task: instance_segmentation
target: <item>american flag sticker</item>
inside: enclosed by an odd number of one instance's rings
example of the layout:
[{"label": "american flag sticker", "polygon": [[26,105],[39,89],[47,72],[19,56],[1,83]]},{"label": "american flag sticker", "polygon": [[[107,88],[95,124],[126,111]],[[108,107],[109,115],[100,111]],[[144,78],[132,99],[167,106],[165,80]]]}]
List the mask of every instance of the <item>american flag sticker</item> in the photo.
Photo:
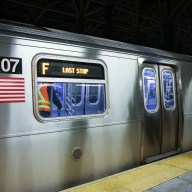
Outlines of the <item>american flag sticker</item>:
[{"label": "american flag sticker", "polygon": [[21,102],[25,102],[25,93],[24,82],[24,78],[6,78],[0,77],[0,103],[4,103]]}]

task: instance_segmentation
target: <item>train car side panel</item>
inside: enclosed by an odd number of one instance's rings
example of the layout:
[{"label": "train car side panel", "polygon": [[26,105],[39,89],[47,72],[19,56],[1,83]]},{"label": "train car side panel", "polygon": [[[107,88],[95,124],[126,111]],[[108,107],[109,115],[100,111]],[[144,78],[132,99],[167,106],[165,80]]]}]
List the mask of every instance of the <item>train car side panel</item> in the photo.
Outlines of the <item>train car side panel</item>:
[{"label": "train car side panel", "polygon": [[[138,110],[139,102],[138,94],[138,71],[137,60],[124,55],[106,51],[104,52],[96,50],[94,55],[92,50],[87,50],[81,47],[74,47],[78,52],[66,51],[62,51],[72,49],[73,47],[58,44],[57,49],[47,49],[48,45],[41,43],[44,47],[33,47],[33,42],[28,46],[22,46],[23,40],[16,40],[18,45],[12,44],[0,44],[1,56],[22,58],[23,74],[1,74],[1,78],[4,77],[15,78],[20,77],[24,79],[25,101],[21,103],[2,103],[0,110],[1,114],[0,145],[1,156],[0,157],[1,170],[0,174],[1,182],[0,189],[3,191],[47,191],[55,191],[113,174],[140,165],[141,120],[140,111]],[[107,68],[108,79],[106,84],[107,92],[106,98],[108,113],[103,117],[97,117],[91,116],[87,118],[80,117],[58,121],[42,122],[35,118],[34,99],[35,89],[32,82],[33,78],[32,63],[34,57],[40,53],[66,58],[71,57],[88,60],[101,60],[106,64]],[[82,155],[79,160],[73,160],[72,154],[77,147],[81,149]],[[93,54],[85,54],[91,52]]]}]

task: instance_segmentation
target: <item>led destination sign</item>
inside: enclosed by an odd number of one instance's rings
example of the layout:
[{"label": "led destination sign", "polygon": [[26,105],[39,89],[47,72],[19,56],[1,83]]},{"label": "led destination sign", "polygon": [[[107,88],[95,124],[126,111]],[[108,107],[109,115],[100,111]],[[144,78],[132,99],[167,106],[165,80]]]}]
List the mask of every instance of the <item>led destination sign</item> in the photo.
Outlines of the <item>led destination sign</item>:
[{"label": "led destination sign", "polygon": [[37,73],[38,77],[43,77],[70,78],[77,78],[100,79],[104,79],[104,68],[102,65],[98,64],[87,63],[77,62],[66,61],[54,60],[42,59],[38,62],[37,67]]}]

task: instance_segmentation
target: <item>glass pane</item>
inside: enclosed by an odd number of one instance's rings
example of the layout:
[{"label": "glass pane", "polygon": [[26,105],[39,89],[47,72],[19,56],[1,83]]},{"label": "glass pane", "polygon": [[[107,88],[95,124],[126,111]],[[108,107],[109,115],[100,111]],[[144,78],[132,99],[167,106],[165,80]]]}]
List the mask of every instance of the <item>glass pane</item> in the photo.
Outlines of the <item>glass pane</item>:
[{"label": "glass pane", "polygon": [[96,103],[98,99],[98,95],[99,87],[97,86],[92,86],[94,85],[90,86],[89,87],[89,103]]},{"label": "glass pane", "polygon": [[164,105],[167,110],[171,110],[175,108],[175,104],[174,91],[174,86],[173,88],[174,84],[173,73],[169,70],[164,70],[162,71],[163,83],[163,89],[164,95],[163,93],[164,101]]},{"label": "glass pane", "polygon": [[84,114],[84,94],[85,84],[68,83],[64,83],[64,84],[66,87],[67,88],[65,93],[64,106],[65,116],[69,116],[82,115]]},{"label": "glass pane", "polygon": [[61,83],[38,83],[38,108],[40,116],[41,116],[45,118],[53,116],[60,116],[61,109],[62,107],[61,98],[63,98],[63,91]]},{"label": "glass pane", "polygon": [[82,86],[78,84],[72,84],[72,99],[73,97],[72,102],[75,106],[76,103],[76,105],[80,103],[81,102],[81,98]]},{"label": "glass pane", "polygon": [[156,78],[155,71],[151,68],[145,68],[143,71],[143,80],[144,96],[144,104],[147,111],[155,111],[157,108],[157,99],[156,82]]},{"label": "glass pane", "polygon": [[[96,114],[101,114],[105,112],[105,88],[104,84],[95,84],[73,83],[52,83],[38,82],[38,111],[40,116],[44,118],[64,117],[71,116],[83,115]],[[87,90],[91,87],[94,87],[94,89]],[[94,102],[94,104],[90,103],[90,101]],[[96,93],[97,97],[95,98]]]},{"label": "glass pane", "polygon": [[85,105],[85,113],[88,114],[100,114],[104,112],[105,110],[105,88],[104,84],[90,84],[86,86],[87,90],[87,97]]}]

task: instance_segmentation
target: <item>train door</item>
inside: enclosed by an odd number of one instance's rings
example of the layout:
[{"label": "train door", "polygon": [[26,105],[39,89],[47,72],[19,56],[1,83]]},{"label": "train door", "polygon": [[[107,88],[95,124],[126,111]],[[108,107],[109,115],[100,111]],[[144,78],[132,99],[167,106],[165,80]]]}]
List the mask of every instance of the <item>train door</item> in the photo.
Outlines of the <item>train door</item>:
[{"label": "train door", "polygon": [[144,106],[144,116],[142,136],[142,156],[144,161],[147,162],[153,161],[170,155],[178,152],[178,132],[179,118],[177,102],[176,76],[174,68],[170,66],[157,65],[151,64],[145,64],[142,68],[142,74]]}]

